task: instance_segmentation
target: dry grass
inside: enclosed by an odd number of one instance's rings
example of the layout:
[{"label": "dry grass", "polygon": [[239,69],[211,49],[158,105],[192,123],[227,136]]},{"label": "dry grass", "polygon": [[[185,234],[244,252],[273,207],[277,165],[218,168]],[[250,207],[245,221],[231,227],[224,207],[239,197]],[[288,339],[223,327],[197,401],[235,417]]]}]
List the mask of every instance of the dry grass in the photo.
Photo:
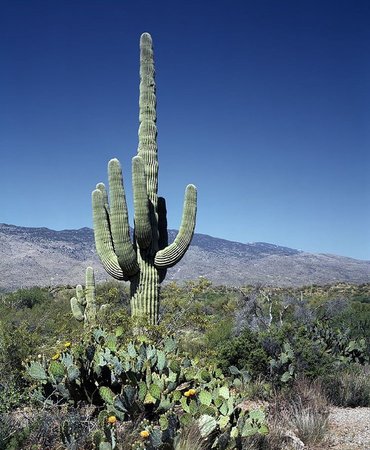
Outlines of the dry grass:
[{"label": "dry grass", "polygon": [[255,436],[245,440],[243,446],[243,450],[290,450],[302,448],[312,448],[325,442],[328,430],[328,418],[329,414],[327,401],[323,393],[319,383],[303,379],[295,382],[294,386],[288,392],[275,394],[274,398],[270,401],[268,413],[269,434],[266,436]]},{"label": "dry grass", "polygon": [[43,409],[27,408],[16,410],[10,414],[3,415],[2,419],[6,421],[10,427],[12,432],[6,436],[2,444],[0,435],[0,447],[9,450],[29,449],[36,450],[53,449],[51,450],[65,449],[66,445],[62,441],[60,430],[60,426],[62,422],[67,421],[70,429],[75,435],[75,445],[79,450],[92,449],[91,432],[95,430],[97,425],[96,420],[93,416],[94,408],[88,407],[79,409],[71,408],[62,408],[55,406],[51,406]]},{"label": "dry grass", "polygon": [[176,439],[174,447],[174,450],[205,450],[209,447],[209,443],[208,443],[201,437],[199,427],[195,421],[187,427],[182,429],[181,433],[179,435]]},{"label": "dry grass", "polygon": [[303,379],[296,382],[290,396],[290,423],[297,437],[303,441],[305,445],[316,445],[325,439],[328,428],[328,422],[329,412],[327,400],[324,394],[321,386],[318,381],[313,382]]},{"label": "dry grass", "polygon": [[355,366],[338,372],[334,374],[326,380],[326,392],[331,403],[336,406],[349,407],[366,407],[370,406],[370,366],[353,365]]}]

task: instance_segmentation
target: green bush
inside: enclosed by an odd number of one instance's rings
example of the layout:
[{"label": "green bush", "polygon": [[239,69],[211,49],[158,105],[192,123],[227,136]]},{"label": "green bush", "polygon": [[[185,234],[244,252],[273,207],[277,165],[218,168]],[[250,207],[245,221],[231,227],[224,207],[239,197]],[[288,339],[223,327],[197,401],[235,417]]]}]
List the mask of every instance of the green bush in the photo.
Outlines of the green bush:
[{"label": "green bush", "polygon": [[26,323],[17,324],[0,322],[0,413],[10,411],[19,406],[26,401],[27,397],[25,390],[25,381],[23,375],[23,362],[33,351],[34,345],[38,343],[29,329]]},{"label": "green bush", "polygon": [[219,365],[226,374],[230,366],[246,369],[253,378],[260,375],[268,377],[269,373],[269,355],[264,348],[258,333],[245,329],[240,335],[224,343],[218,350],[218,355]]},{"label": "green bush", "polygon": [[11,307],[16,309],[31,308],[37,304],[41,304],[51,299],[51,295],[47,288],[35,287],[25,289],[20,289],[12,293],[5,295],[3,300],[5,304]]},{"label": "green bush", "polygon": [[348,332],[343,332],[337,329],[331,328],[329,324],[317,321],[311,325],[303,326],[295,322],[283,326],[271,325],[268,329],[260,331],[253,331],[246,329],[238,336],[231,339],[219,347],[217,354],[220,366],[224,372],[228,374],[228,367],[233,366],[247,370],[252,379],[261,376],[271,381],[278,387],[290,382],[297,376],[304,376],[313,379],[344,366],[354,363],[367,363],[368,357],[365,339],[353,340]]},{"label": "green bush", "polygon": [[367,348],[367,354],[370,354],[370,302],[363,303],[356,301],[349,303],[348,307],[339,315],[335,319],[333,326],[344,330],[348,330],[349,334],[352,339],[360,339],[364,338],[366,340]]}]

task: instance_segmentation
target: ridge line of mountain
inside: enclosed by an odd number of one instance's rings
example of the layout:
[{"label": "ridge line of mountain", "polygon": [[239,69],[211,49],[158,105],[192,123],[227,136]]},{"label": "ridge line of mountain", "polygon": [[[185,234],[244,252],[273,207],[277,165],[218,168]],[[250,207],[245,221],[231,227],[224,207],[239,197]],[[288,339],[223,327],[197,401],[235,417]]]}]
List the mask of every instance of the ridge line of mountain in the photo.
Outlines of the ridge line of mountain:
[{"label": "ridge line of mountain", "polygon": [[[350,257],[321,253],[312,253],[264,242],[242,243],[214,237],[204,234],[196,233],[186,255],[178,265],[168,271],[167,281],[183,281],[204,276],[216,284],[221,284],[238,286],[249,284],[264,284],[280,286],[299,286],[313,284],[330,284],[340,282],[347,282],[360,284],[370,282],[370,261],[358,260]],[[91,228],[85,227],[75,230],[53,230],[46,227],[21,227],[16,225],[0,223],[0,290],[11,290],[22,286],[83,283],[85,268],[89,265],[94,266],[98,282],[109,278],[103,269],[95,252],[93,232]],[[177,230],[169,230],[169,240],[172,241],[176,235]]]}]

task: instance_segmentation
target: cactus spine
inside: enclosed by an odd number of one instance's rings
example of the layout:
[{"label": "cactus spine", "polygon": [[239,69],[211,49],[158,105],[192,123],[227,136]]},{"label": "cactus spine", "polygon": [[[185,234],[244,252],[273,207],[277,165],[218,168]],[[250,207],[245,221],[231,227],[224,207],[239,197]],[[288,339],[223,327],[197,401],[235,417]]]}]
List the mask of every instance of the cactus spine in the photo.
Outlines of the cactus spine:
[{"label": "cactus spine", "polygon": [[81,285],[77,285],[76,290],[76,297],[71,298],[71,308],[73,316],[79,321],[84,321],[84,325],[87,327],[90,326],[94,326],[96,322],[96,315],[97,311],[96,302],[96,295],[95,282],[94,271],[92,267],[88,267],[86,270],[86,280],[85,291]]},{"label": "cactus spine", "polygon": [[131,242],[126,201],[121,168],[118,159],[112,159],[108,165],[110,196],[110,203],[104,183],[99,183],[92,194],[94,231],[97,252],[106,271],[115,279],[131,281],[131,314],[135,317],[143,317],[153,324],[158,323],[159,293],[159,284],[165,277],[167,268],[172,267],[183,257],[191,241],[194,232],[196,216],[196,189],[193,184],[186,187],[182,221],[178,234],[172,244],[168,245],[166,206],[164,198],[157,196],[158,186],[158,171],[157,144],[155,75],[151,35],[143,33],[140,40],[140,60],[139,141],[137,154],[132,161],[132,174],[134,209],[134,243]]}]

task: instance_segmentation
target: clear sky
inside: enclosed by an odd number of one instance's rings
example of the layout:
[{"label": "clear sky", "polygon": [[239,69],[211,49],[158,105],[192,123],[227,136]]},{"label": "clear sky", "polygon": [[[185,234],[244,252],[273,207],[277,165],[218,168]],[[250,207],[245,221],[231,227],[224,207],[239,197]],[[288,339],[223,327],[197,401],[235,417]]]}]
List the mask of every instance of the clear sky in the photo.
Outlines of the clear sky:
[{"label": "clear sky", "polygon": [[370,0],[330,0],[185,0],[115,0],[0,0],[0,173],[1,177],[0,222],[24,226],[44,226],[55,229],[68,229],[92,226],[90,194],[98,181],[107,181],[107,160],[116,156],[123,164],[131,221],[131,160],[137,149],[139,62],[139,36],[145,30],[153,35],[157,77],[159,165],[159,194],[167,198],[169,228],[179,228],[184,190],[187,183],[197,184],[199,195],[197,232],[242,242],[263,241],[313,252],[330,253],[370,260]]}]

